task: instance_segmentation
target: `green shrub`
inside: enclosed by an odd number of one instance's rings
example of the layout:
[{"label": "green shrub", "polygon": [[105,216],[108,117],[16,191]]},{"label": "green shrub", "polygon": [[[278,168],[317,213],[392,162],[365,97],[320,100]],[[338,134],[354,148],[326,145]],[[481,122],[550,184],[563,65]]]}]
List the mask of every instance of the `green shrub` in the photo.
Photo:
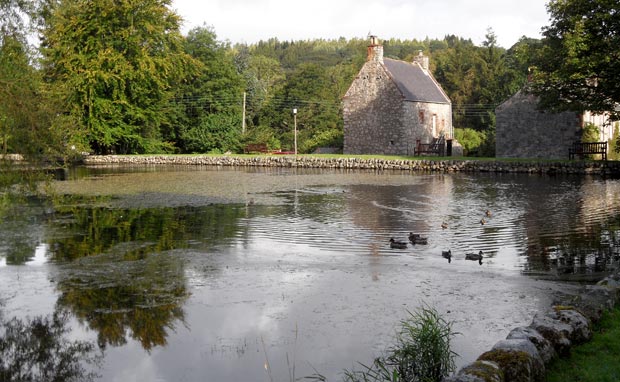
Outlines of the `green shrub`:
[{"label": "green shrub", "polygon": [[185,148],[188,152],[195,153],[204,153],[217,151],[222,152],[238,150],[240,145],[238,137],[239,136],[240,122],[238,116],[221,113],[219,114],[210,114],[203,118],[200,125],[191,128],[183,134],[183,140],[185,143]]},{"label": "green shrub", "polygon": [[584,125],[582,132],[581,142],[599,142],[600,140],[600,132],[599,128],[595,125],[589,122]]},{"label": "green shrub", "polygon": [[466,155],[475,154],[479,151],[486,139],[484,132],[479,132],[473,129],[469,128],[454,128],[455,137],[458,142],[462,145]]},{"label": "green shrub", "polygon": [[309,139],[304,141],[300,147],[300,151],[304,153],[309,153],[313,152],[316,148],[321,147],[337,147],[342,148],[343,144],[343,131],[338,129],[328,129],[320,132]]},{"label": "green shrub", "polygon": [[248,144],[263,143],[267,143],[268,149],[273,150],[281,149],[281,144],[280,140],[276,137],[275,130],[267,126],[261,126],[263,125],[254,127],[247,132],[242,140],[243,147]]}]

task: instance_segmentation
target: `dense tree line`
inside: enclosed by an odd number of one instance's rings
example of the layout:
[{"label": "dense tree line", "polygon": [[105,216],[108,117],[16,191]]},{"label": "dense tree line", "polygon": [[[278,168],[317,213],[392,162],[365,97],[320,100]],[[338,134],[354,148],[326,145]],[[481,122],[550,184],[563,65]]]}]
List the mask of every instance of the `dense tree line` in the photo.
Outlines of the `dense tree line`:
[{"label": "dense tree line", "polygon": [[[180,32],[180,18],[171,9],[171,0],[0,0],[0,115],[0,148],[3,153],[19,152],[30,155],[65,156],[82,151],[98,153],[215,152],[240,152],[246,143],[266,143],[272,148],[291,149],[293,141],[293,109],[297,109],[299,152],[310,152],[319,146],[341,146],[343,126],[341,98],[366,59],[367,39],[280,41],[275,38],[253,44],[234,45],[217,39],[216,31],[207,26],[194,28],[184,37]],[[410,61],[421,50],[431,58],[431,70],[452,101],[457,138],[471,151],[484,155],[494,155],[495,107],[525,85],[529,71],[536,71],[538,89],[553,88],[568,72],[552,58],[566,35],[562,1],[551,1],[549,9],[555,21],[547,29],[543,41],[524,37],[508,49],[498,46],[496,33],[489,29],[484,42],[479,47],[470,40],[451,35],[441,39],[407,40],[391,39],[383,41],[385,57]],[[607,97],[617,84],[613,80],[614,68],[602,70],[613,57],[597,66],[588,68],[601,74],[597,89]],[[616,11],[601,8],[588,10],[589,14],[603,12],[601,22],[612,25],[618,17],[607,13]],[[599,111],[609,106],[610,100],[590,91],[591,98]],[[580,58],[582,46],[576,42],[562,47]],[[41,38],[36,50],[29,46],[27,37],[34,32]],[[605,44],[612,46],[618,37],[616,28]],[[600,19],[579,27],[581,31],[589,31]],[[591,84],[593,75],[581,77]],[[563,93],[555,99],[571,99]],[[587,3],[582,0],[570,0],[575,3]],[[611,101],[619,101],[613,93]]]}]

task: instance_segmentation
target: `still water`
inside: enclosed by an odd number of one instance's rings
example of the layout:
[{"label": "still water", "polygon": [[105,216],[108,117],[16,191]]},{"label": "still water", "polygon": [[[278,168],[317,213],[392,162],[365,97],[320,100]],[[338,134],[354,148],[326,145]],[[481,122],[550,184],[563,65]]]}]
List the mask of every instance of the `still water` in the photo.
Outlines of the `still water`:
[{"label": "still water", "polygon": [[[528,324],[535,312],[548,305],[557,291],[571,292],[581,283],[595,281],[619,266],[620,181],[595,178],[480,174],[425,175],[404,173],[323,170],[138,166],[134,167],[81,167],[66,172],[54,185],[54,202],[34,200],[5,212],[0,223],[0,316],[4,321],[62,314],[60,339],[90,344],[100,363],[86,365],[86,372],[96,372],[100,381],[289,381],[319,373],[330,381],[340,381],[343,369],[360,369],[358,362],[368,363],[390,345],[399,321],[422,304],[433,306],[461,333],[452,340],[459,366],[472,361],[515,327]],[[409,231],[428,237],[428,245],[409,245],[407,249],[390,249],[389,238],[406,240]],[[483,264],[465,260],[465,252],[484,252]],[[450,263],[440,255],[450,248],[454,257]]]}]

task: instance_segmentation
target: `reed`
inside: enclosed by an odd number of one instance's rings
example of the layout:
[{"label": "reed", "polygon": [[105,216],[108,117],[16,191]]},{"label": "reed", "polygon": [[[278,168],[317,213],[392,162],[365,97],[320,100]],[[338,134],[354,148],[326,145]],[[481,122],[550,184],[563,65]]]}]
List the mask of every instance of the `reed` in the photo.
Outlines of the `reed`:
[{"label": "reed", "polygon": [[370,366],[362,364],[363,370],[359,371],[345,371],[345,381],[352,382],[374,382],[378,381],[401,382],[438,382],[455,371],[456,367],[454,360],[457,354],[451,350],[451,338],[458,333],[453,331],[451,322],[444,320],[434,308],[424,305],[413,312],[408,312],[409,316],[401,321],[396,336],[395,344],[386,350],[385,355],[376,358]]}]

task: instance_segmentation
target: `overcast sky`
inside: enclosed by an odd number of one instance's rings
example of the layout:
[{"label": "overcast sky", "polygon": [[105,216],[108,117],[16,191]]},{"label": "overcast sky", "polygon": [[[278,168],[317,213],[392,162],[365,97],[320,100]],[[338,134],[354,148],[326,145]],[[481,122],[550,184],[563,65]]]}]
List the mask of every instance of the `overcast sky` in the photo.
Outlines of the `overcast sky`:
[{"label": "overcast sky", "polygon": [[291,40],[351,38],[366,38],[369,32],[383,39],[395,38],[406,39],[443,38],[447,33],[470,39],[476,44],[481,44],[489,26],[495,31],[500,47],[509,48],[522,36],[540,38],[541,27],[550,24],[545,5],[548,0],[309,0],[305,1],[283,0],[173,0],[173,6],[184,19],[183,33],[194,27],[205,24],[214,28],[219,40],[228,40],[233,43],[242,42],[251,43],[275,37],[282,41]]}]

